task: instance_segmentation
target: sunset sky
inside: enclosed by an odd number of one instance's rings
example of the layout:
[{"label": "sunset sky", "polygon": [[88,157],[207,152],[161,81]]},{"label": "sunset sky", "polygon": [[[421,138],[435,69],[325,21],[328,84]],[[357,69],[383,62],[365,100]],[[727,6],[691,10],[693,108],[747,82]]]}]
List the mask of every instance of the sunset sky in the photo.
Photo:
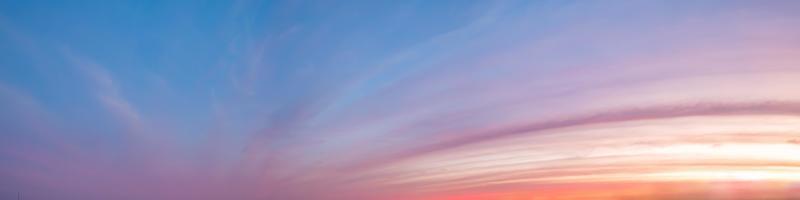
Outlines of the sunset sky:
[{"label": "sunset sky", "polygon": [[536,1],[532,0],[308,1],[84,1],[0,0],[0,199],[121,200],[418,200],[627,199],[800,199],[800,1],[788,0]]}]

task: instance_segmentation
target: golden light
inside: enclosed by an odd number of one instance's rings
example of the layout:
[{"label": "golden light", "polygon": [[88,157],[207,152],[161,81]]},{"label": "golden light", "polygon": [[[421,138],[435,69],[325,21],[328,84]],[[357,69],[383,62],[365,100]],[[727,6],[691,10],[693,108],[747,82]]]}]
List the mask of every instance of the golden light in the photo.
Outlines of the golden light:
[{"label": "golden light", "polygon": [[[774,184],[789,184],[800,181],[800,145],[790,142],[800,134],[800,117],[777,115],[736,115],[732,116],[699,116],[646,120],[639,120],[571,127],[521,135],[477,143],[433,153],[392,165],[386,168],[365,173],[379,174],[387,179],[372,180],[387,185],[420,185],[416,190],[436,193],[450,191],[471,190],[479,188],[500,188],[496,191],[517,191],[549,185],[573,185],[572,192],[558,193],[552,196],[567,198],[572,194],[609,196],[622,195],[648,195],[662,192],[699,194],[703,191],[718,191],[712,185],[731,183],[742,184],[771,185],[766,189],[773,189]],[[653,184],[677,185],[666,191],[639,186]],[[701,184],[693,188],[708,188],[689,192],[683,191],[681,184]],[[594,191],[590,188],[620,184],[628,186],[612,189]],[[547,194],[555,189],[537,190],[536,194]],[[737,187],[721,190],[748,191]],[[580,185],[592,185],[587,188],[574,188]],[[520,196],[530,196],[525,192]]]}]

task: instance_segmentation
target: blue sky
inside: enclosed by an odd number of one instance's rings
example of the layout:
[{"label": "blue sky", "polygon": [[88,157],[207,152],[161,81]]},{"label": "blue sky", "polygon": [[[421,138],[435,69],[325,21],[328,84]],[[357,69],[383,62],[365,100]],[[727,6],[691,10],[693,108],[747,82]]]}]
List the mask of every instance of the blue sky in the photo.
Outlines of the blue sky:
[{"label": "blue sky", "polygon": [[[590,171],[609,165],[626,169],[600,157],[635,152],[639,156],[626,161],[641,166],[657,166],[658,162],[639,157],[662,157],[699,164],[637,175],[651,178],[666,174],[713,175],[717,172],[686,171],[689,166],[752,177],[752,169],[712,168],[710,164],[732,153],[777,151],[794,153],[798,147],[784,145],[797,126],[800,72],[798,3],[791,1],[249,1],[4,1],[0,2],[0,183],[0,198],[11,198],[21,192],[33,199],[217,199],[232,196],[241,199],[423,199],[472,197],[492,200],[526,186],[546,185],[574,174],[566,172],[559,177],[524,174],[550,165],[537,161],[581,155],[587,160],[562,163],[565,169]],[[681,154],[695,146],[721,142],[740,148],[699,149],[696,157]],[[601,174],[581,179],[619,183],[619,174]],[[758,172],[759,177],[793,177],[800,172]],[[738,138],[735,128],[763,133],[753,138]],[[661,152],[639,144],[666,143]],[[776,157],[774,162],[798,162],[788,157]],[[519,163],[501,158],[516,154]],[[736,162],[764,164],[743,158]],[[490,183],[505,183],[497,187],[483,187]],[[675,123],[690,126],[677,131]],[[584,188],[581,181],[574,181],[575,188]],[[603,150],[611,143],[621,147]]]}]

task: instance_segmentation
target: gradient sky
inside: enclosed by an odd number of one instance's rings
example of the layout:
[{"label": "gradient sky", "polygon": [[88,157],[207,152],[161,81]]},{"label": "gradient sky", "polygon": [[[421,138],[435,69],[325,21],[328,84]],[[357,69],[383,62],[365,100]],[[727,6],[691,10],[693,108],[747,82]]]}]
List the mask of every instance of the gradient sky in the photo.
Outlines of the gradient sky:
[{"label": "gradient sky", "polygon": [[800,198],[800,1],[503,1],[24,1],[0,0],[0,199],[130,200],[155,199],[387,200],[392,199],[539,199],[694,198],[727,199]]}]

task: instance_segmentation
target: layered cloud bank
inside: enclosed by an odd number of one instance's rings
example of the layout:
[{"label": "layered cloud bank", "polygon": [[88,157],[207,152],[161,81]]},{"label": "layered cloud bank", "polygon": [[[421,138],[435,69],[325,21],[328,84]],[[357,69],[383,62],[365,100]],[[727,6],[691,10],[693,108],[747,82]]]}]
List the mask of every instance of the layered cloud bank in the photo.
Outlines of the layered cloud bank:
[{"label": "layered cloud bank", "polygon": [[800,77],[800,4],[790,1],[737,2],[733,1],[547,2],[509,1],[465,2],[259,2],[239,1],[186,4],[126,2],[47,3],[29,2],[0,2],[0,141],[0,199],[393,199],[800,199]]}]

